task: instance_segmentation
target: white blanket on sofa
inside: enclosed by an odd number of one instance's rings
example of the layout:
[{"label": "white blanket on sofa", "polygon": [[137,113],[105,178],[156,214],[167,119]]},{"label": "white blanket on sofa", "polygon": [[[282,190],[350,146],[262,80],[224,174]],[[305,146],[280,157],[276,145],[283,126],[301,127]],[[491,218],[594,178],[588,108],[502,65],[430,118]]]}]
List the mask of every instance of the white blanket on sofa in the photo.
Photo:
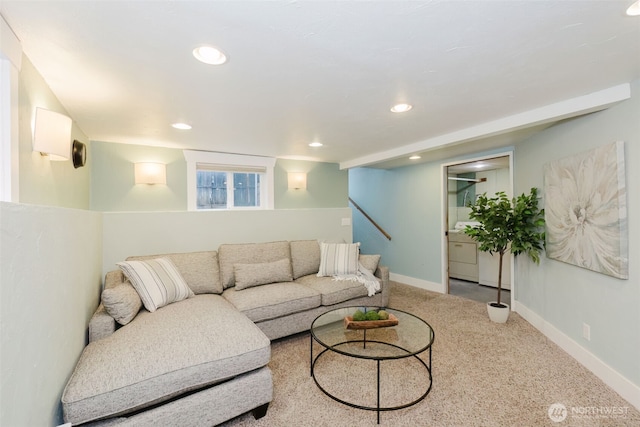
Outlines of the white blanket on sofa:
[{"label": "white blanket on sofa", "polygon": [[366,287],[368,292],[368,296],[373,296],[376,292],[380,290],[380,283],[371,271],[367,269],[359,262],[359,267],[357,273],[354,274],[338,275],[333,276],[333,280],[342,280],[357,281],[361,283]]}]

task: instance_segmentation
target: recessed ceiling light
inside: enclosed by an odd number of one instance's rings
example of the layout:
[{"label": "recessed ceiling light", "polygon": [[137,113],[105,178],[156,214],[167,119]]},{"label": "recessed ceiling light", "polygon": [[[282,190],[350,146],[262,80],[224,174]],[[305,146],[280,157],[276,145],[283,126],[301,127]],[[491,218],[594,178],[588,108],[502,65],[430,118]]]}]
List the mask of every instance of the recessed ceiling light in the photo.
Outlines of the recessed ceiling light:
[{"label": "recessed ceiling light", "polygon": [[640,0],[638,0],[635,2],[630,6],[629,7],[626,12],[628,16],[639,16],[640,14]]},{"label": "recessed ceiling light", "polygon": [[391,111],[395,113],[399,113],[406,112],[412,109],[412,105],[404,103],[400,103],[402,104],[397,104],[392,107],[391,110]]},{"label": "recessed ceiling light", "polygon": [[214,47],[208,46],[201,46],[193,49],[193,54],[195,58],[204,63],[212,65],[219,65],[224,64],[227,60],[226,55],[220,50]]},{"label": "recessed ceiling light", "polygon": [[311,147],[319,147],[323,146],[323,144],[319,142],[312,142],[308,144]]},{"label": "recessed ceiling light", "polygon": [[408,158],[411,160],[416,160],[421,159],[421,156],[419,155],[413,155]]},{"label": "recessed ceiling light", "polygon": [[184,123],[175,123],[171,125],[173,128],[181,130],[188,130],[192,129],[192,126],[188,124]]}]

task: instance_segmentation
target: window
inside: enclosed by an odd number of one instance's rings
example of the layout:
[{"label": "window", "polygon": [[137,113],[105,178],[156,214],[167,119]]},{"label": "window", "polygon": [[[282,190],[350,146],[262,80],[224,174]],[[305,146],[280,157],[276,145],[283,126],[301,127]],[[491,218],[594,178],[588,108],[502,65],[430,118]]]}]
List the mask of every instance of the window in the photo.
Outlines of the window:
[{"label": "window", "polygon": [[196,174],[197,178],[197,196],[196,203],[197,209],[222,209],[248,207],[260,208],[263,203],[261,203],[261,179],[264,173],[238,172],[228,172],[216,170],[209,170],[208,165],[197,164]]},{"label": "window", "polygon": [[193,151],[184,150],[184,154],[187,161],[188,210],[250,209],[273,209],[273,167],[275,163],[274,158]]}]

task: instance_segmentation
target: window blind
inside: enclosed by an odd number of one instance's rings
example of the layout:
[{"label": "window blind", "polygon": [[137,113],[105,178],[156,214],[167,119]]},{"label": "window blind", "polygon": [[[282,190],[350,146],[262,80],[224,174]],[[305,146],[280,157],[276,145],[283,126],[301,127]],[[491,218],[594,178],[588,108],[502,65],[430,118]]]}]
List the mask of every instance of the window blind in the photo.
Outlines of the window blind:
[{"label": "window blind", "polygon": [[246,166],[234,165],[222,164],[200,163],[196,163],[196,169],[199,171],[226,172],[254,173],[262,173],[262,174],[267,172],[267,168],[263,166]]}]

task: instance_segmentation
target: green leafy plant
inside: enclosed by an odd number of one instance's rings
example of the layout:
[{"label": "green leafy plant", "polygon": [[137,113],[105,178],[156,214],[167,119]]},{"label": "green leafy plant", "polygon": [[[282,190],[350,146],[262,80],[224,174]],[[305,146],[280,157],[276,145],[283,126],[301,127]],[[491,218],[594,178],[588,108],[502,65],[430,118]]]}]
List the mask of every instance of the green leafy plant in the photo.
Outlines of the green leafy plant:
[{"label": "green leafy plant", "polygon": [[485,193],[479,196],[474,204],[469,204],[471,211],[469,215],[470,219],[479,222],[480,226],[467,226],[463,232],[478,242],[478,250],[493,254],[497,253],[499,257],[498,287],[497,306],[504,307],[501,302],[502,273],[503,259],[504,254],[509,251],[516,256],[522,253],[527,254],[537,265],[540,260],[540,254],[544,247],[545,235],[544,209],[538,209],[537,189],[532,187],[529,195],[523,194],[510,200],[503,191],[495,193],[495,197],[489,198]]}]

